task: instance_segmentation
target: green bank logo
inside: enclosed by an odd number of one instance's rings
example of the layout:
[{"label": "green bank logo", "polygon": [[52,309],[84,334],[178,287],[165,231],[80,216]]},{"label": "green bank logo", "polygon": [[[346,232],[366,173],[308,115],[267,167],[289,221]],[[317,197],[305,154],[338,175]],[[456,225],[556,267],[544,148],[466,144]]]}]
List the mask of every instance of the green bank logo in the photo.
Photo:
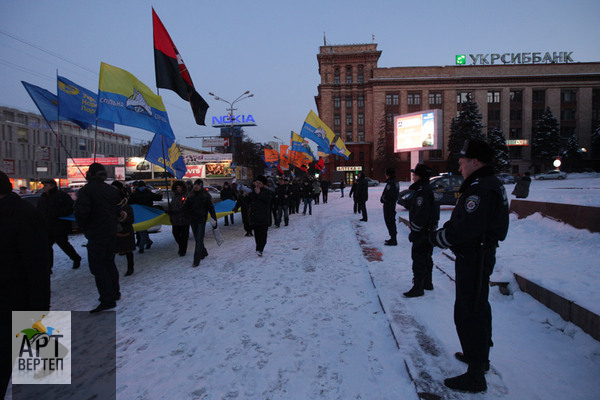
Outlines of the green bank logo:
[{"label": "green bank logo", "polygon": [[456,55],[456,65],[465,65],[466,63],[466,54],[462,54],[460,55]]}]

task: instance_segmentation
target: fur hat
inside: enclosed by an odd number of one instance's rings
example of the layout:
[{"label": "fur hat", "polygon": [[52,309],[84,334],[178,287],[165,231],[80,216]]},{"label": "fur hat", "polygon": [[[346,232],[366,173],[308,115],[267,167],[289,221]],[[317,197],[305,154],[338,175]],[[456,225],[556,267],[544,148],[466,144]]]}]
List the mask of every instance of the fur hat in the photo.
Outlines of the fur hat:
[{"label": "fur hat", "polygon": [[266,177],[262,175],[258,175],[255,180],[260,182],[264,184],[264,185],[268,185],[268,182]]},{"label": "fur hat", "polygon": [[11,183],[9,178],[8,177],[4,172],[0,171],[0,195],[5,195],[11,193],[13,188],[12,183]]},{"label": "fur hat", "polygon": [[424,164],[420,163],[419,162],[414,169],[411,169],[411,172],[420,177],[426,179],[430,178],[432,172],[431,168]]},{"label": "fur hat", "polygon": [[86,174],[86,180],[98,179],[105,180],[107,177],[107,173],[106,169],[103,164],[97,163],[92,163],[89,167],[89,168]]},{"label": "fur hat", "polygon": [[476,159],[483,163],[488,164],[492,162],[493,154],[492,150],[488,143],[482,140],[478,139],[469,139],[466,140],[460,153],[459,158],[465,158]]},{"label": "fur hat", "polygon": [[56,185],[56,181],[54,179],[48,178],[45,178],[40,180],[40,182],[43,184],[51,184]]}]

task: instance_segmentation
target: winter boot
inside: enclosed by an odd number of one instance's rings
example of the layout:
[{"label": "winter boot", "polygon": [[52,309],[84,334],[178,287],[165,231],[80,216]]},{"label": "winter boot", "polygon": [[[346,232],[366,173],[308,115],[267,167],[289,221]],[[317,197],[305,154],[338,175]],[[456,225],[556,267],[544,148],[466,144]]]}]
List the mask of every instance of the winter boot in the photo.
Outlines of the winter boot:
[{"label": "winter boot", "polygon": [[73,264],[72,269],[78,269],[80,267],[82,258],[80,257],[77,258],[73,260]]},{"label": "winter boot", "polygon": [[432,270],[430,269],[429,268],[426,274],[423,288],[423,289],[428,290],[433,290],[434,288],[432,282]]},{"label": "winter boot", "polygon": [[125,276],[129,276],[133,274],[134,270],[134,263],[133,252],[128,252],[130,253],[126,253],[127,261],[127,270],[125,274]]},{"label": "winter boot", "polygon": [[413,287],[407,292],[403,293],[404,296],[408,298],[419,297],[424,295],[423,285],[424,281],[424,277],[414,277],[413,280]]},{"label": "winter boot", "polygon": [[391,237],[390,239],[385,241],[385,245],[390,246],[395,246],[397,245],[397,241],[396,237]]},{"label": "winter boot", "polygon": [[[468,365],[468,360],[464,353],[460,352],[456,352],[455,354],[455,358],[462,362],[467,363]],[[490,363],[488,359],[484,365],[484,372],[486,372],[490,370]]]},{"label": "winter boot", "polygon": [[464,374],[451,378],[444,379],[444,385],[454,390],[475,393],[487,391],[487,385],[484,374],[484,363],[474,363],[469,365],[468,371]]}]

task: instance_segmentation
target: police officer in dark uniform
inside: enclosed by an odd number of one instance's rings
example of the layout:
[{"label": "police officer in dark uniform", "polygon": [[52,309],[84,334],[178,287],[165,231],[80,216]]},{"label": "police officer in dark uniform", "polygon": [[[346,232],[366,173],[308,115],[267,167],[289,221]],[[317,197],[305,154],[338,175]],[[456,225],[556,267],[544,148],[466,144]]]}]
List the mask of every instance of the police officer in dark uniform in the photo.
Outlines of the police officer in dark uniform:
[{"label": "police officer in dark uniform", "polygon": [[491,308],[488,301],[489,289],[489,279],[495,264],[495,255],[498,242],[504,240],[508,231],[509,220],[508,201],[504,187],[494,174],[492,166],[492,150],[486,142],[478,139],[466,140],[459,157],[459,170],[465,179],[460,189],[460,196],[449,221],[444,224],[443,228],[433,233],[430,238],[434,245],[444,248],[450,248],[455,255],[456,298],[454,308],[454,320],[463,352],[455,354],[458,359],[468,363],[468,370],[465,374],[444,380],[444,384],[451,389],[470,392],[480,392],[488,389],[484,374],[489,365],[488,359],[492,333],[492,323]]},{"label": "police officer in dark uniform", "polygon": [[429,184],[429,179],[432,172],[431,168],[423,164],[417,164],[414,170],[412,169],[414,183],[408,188],[414,192],[409,211],[410,230],[409,240],[412,244],[411,253],[413,273],[413,286],[409,291],[404,293],[404,297],[418,297],[424,295],[424,289],[429,290],[433,290],[432,278],[432,270],[433,266],[432,255],[433,245],[428,241],[430,231],[436,231],[439,218],[439,204],[435,202],[433,191]]},{"label": "police officer in dark uniform", "polygon": [[397,246],[397,232],[395,219],[396,211],[396,203],[398,199],[399,191],[399,185],[395,177],[395,168],[387,168],[385,172],[386,178],[386,185],[381,196],[380,201],[383,205],[383,212],[384,220],[390,236],[390,239],[385,241],[385,245],[392,246]]}]

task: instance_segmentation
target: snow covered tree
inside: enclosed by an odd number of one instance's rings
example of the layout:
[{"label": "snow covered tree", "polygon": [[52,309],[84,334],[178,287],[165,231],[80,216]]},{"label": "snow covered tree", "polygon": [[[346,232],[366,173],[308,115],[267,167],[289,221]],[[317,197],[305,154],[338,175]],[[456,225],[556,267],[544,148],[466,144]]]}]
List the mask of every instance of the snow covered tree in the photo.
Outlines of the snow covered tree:
[{"label": "snow covered tree", "polygon": [[472,99],[471,95],[467,95],[467,102],[462,103],[462,108],[457,117],[453,118],[451,123],[448,147],[449,152],[447,165],[449,172],[458,173],[458,156],[466,139],[476,139],[486,140],[485,136],[482,132],[482,126],[481,122],[482,116],[479,112],[478,105]]},{"label": "snow covered tree", "polygon": [[511,165],[510,161],[509,150],[506,144],[506,140],[503,131],[497,126],[488,134],[488,143],[492,149],[494,158],[493,159],[493,167],[496,172],[506,172],[510,171]]},{"label": "snow covered tree", "polygon": [[541,119],[536,121],[534,129],[534,137],[532,141],[532,151],[533,159],[542,163],[545,170],[546,164],[551,164],[554,158],[559,155],[561,147],[561,141],[558,122],[556,118],[549,107],[543,112]]}]

